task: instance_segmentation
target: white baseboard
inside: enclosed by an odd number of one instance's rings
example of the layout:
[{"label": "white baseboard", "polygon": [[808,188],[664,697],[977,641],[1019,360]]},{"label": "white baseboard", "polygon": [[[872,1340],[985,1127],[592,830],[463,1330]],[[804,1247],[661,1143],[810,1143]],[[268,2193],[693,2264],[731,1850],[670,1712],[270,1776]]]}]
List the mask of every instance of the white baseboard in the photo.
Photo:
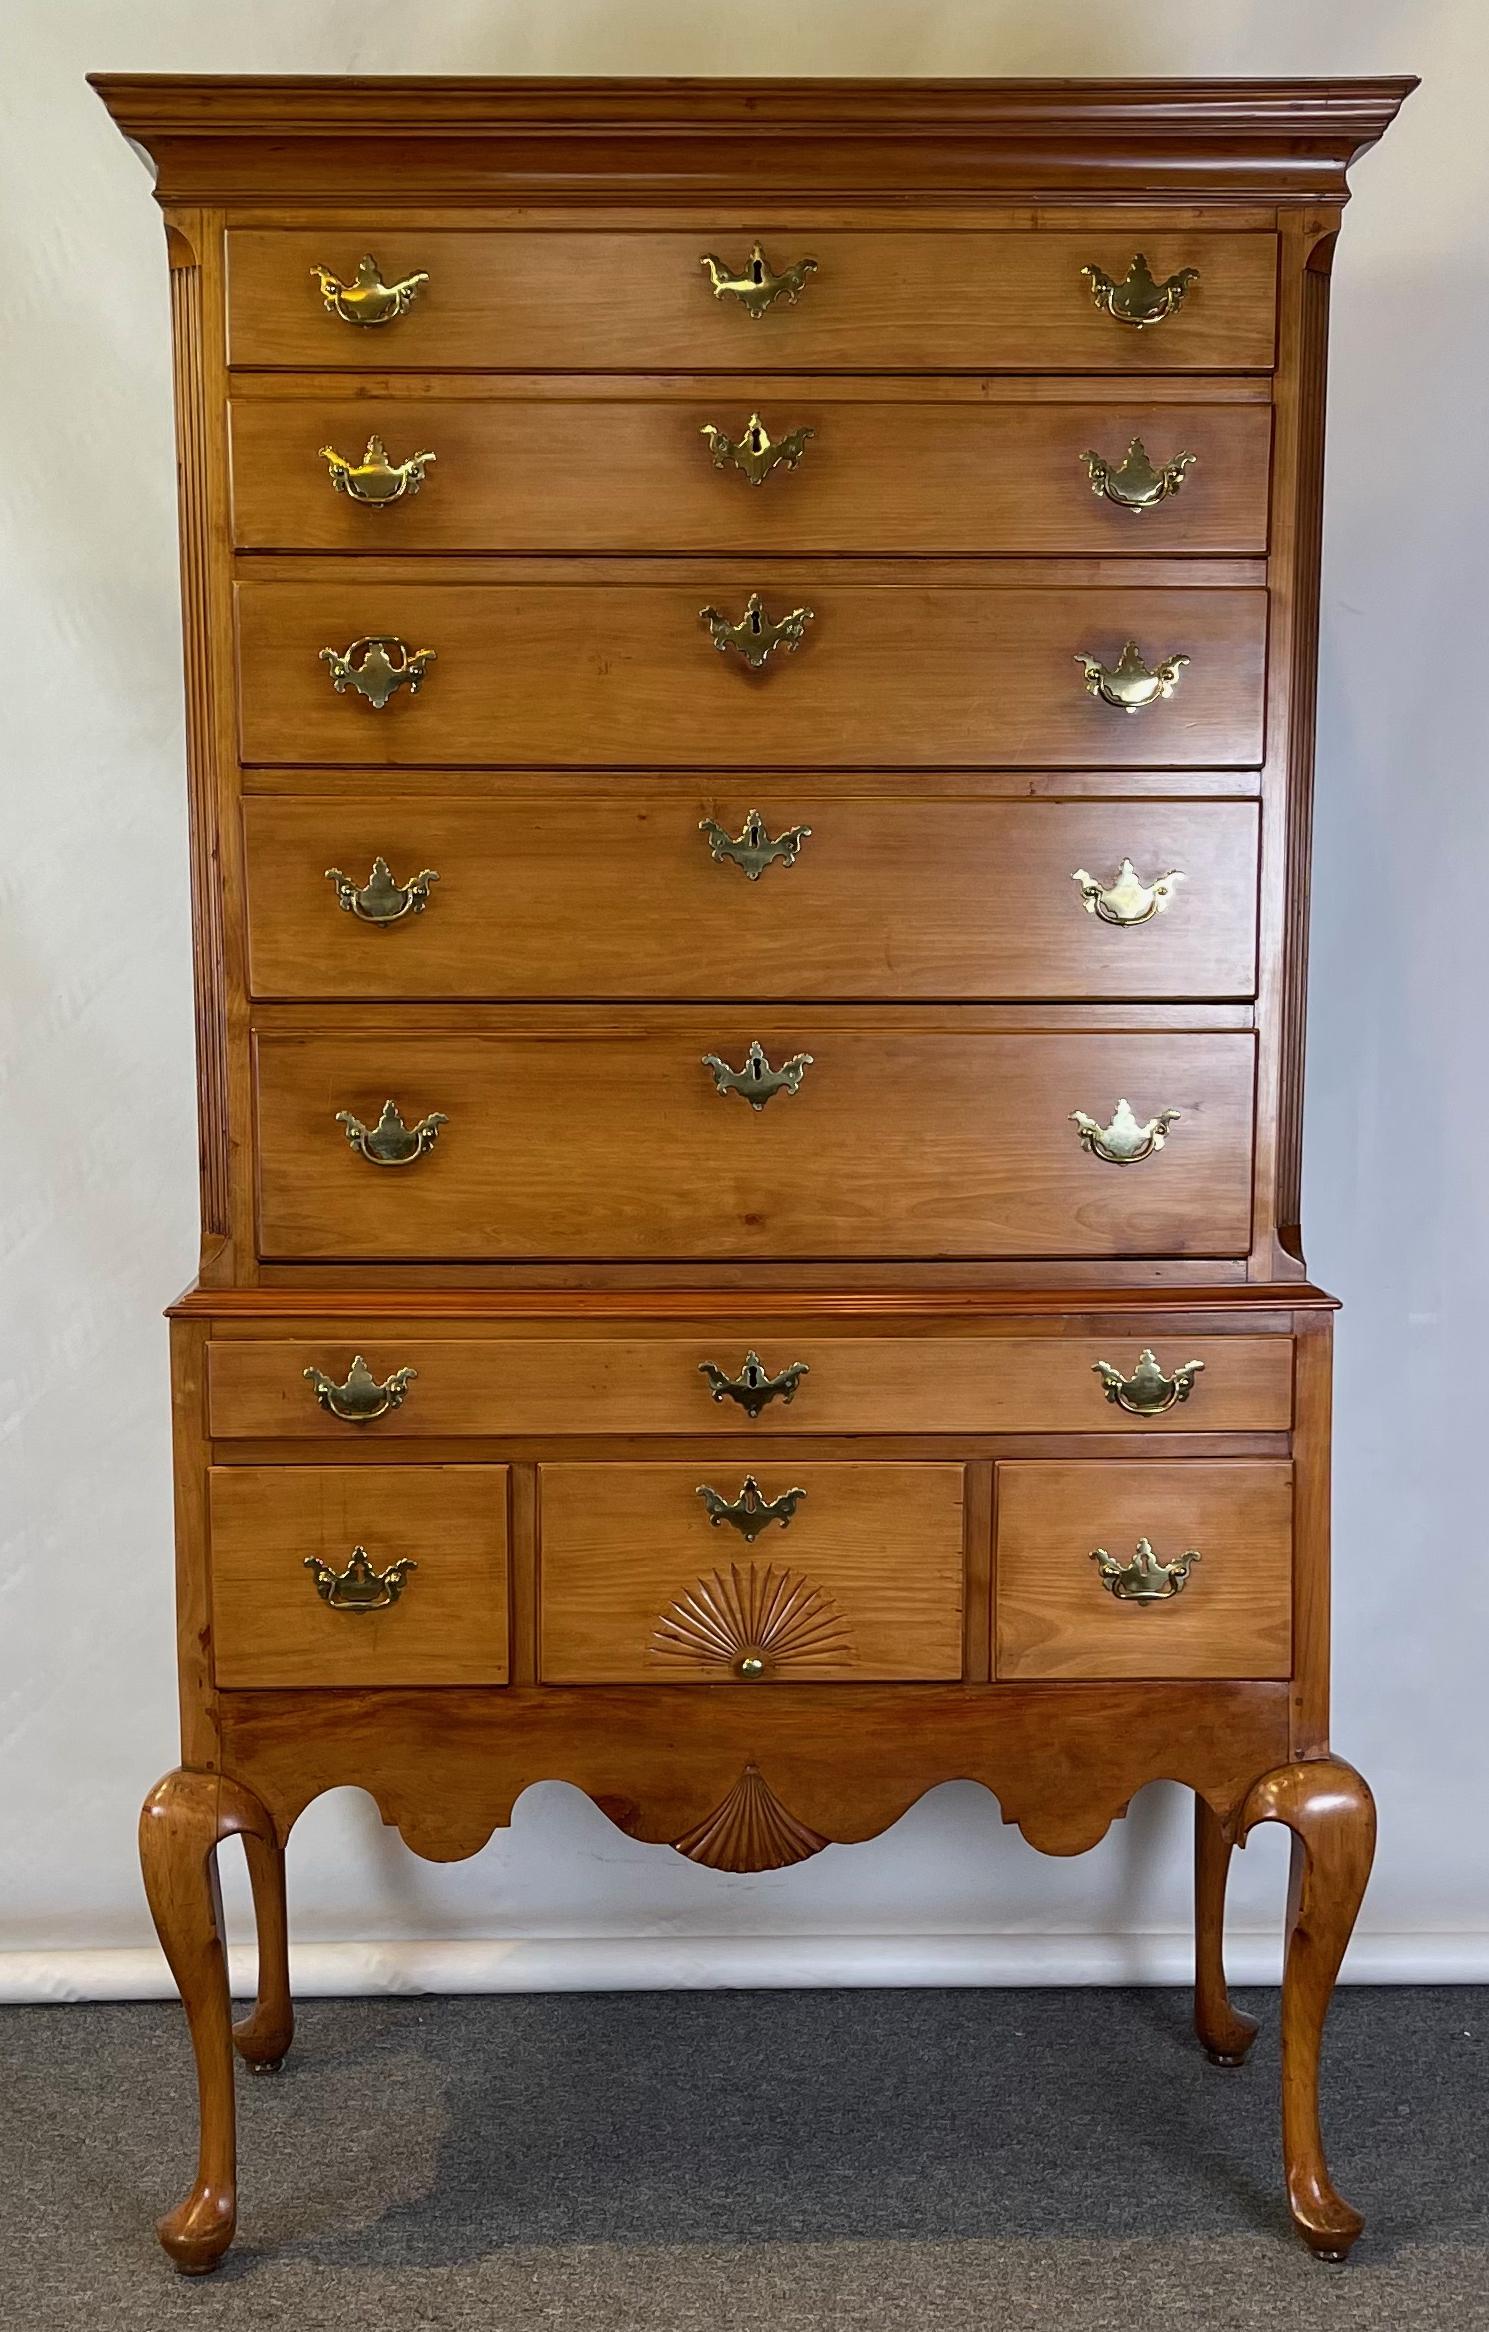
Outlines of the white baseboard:
[{"label": "white baseboard", "polygon": [[[1190,1938],[1179,1931],[1119,1935],[959,1934],[545,1938],[303,1943],[292,1950],[292,1980],[300,1997],[702,1989],[1111,1985],[1186,1984],[1192,1973]],[[0,1952],[0,2003],[162,1999],[174,1992],[163,1958],[153,1947]],[[1489,1933],[1468,1930],[1361,1934],[1346,1959],[1343,1982],[1392,1984],[1489,1983]],[[1241,1931],[1227,1939],[1228,1972],[1235,1985],[1276,1983],[1281,1972],[1278,1934]],[[246,1997],[254,1986],[252,1949],[231,1953],[235,1994]]]}]

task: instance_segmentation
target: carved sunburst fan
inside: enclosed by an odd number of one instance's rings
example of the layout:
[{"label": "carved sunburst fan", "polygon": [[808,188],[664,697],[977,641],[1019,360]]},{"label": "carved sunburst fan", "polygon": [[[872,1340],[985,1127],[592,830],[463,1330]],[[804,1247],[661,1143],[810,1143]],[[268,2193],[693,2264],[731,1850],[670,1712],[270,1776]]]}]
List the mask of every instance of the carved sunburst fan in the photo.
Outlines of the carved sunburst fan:
[{"label": "carved sunburst fan", "polygon": [[852,1657],[852,1644],[833,1599],[799,1573],[784,1567],[750,1565],[709,1572],[667,1606],[656,1623],[651,1646],[653,1656],[681,1661],[702,1669],[727,1668],[743,1676],[760,1677],[786,1669],[841,1665]]},{"label": "carved sunburst fan", "polygon": [[723,1802],[700,1823],[673,1843],[677,1852],[711,1870],[746,1873],[785,1867],[804,1861],[822,1850],[830,1841],[788,1812],[753,1764],[748,1766]]}]

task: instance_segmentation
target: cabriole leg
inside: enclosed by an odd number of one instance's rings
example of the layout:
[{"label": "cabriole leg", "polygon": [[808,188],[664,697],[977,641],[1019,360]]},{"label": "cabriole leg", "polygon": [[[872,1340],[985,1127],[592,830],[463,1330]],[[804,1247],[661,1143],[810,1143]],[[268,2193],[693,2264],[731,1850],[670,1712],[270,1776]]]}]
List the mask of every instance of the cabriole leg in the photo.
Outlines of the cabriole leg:
[{"label": "cabriole leg", "polygon": [[1242,1808],[1236,1832],[1241,1843],[1258,1821],[1278,1820],[1292,1832],[1292,1856],[1282,2002],[1283,2151],[1290,2205],[1295,2225],[1309,2247],[1321,2258],[1343,2260],[1363,2228],[1363,2218],[1333,2188],[1325,2156],[1318,2112],[1318,2076],[1322,2031],[1338,1971],[1368,1881],[1375,1844],[1375,1810],[1367,1785],[1352,1768],[1331,1758],[1281,1767],[1254,1784]]},{"label": "cabriole leg", "polygon": [[242,1837],[252,1890],[257,1935],[258,1983],[256,2003],[250,2015],[233,2027],[233,2043],[253,2074],[277,2073],[293,2041],[294,2017],[289,1978],[286,1888],[284,1851],[267,1828],[264,1832],[243,1830]]},{"label": "cabriole leg", "polygon": [[1231,2005],[1223,1962],[1223,1933],[1226,1886],[1232,1846],[1220,1821],[1203,1796],[1197,1794],[1195,1837],[1195,1964],[1194,2023],[1196,2035],[1214,2064],[1233,2068],[1243,2064],[1258,2030],[1256,2021]]},{"label": "cabriole leg", "polygon": [[156,2226],[160,2241],[182,2273],[201,2274],[216,2266],[232,2240],[236,2222],[236,2138],[228,1978],[215,1854],[221,1838],[237,1833],[267,1848],[275,1844],[270,1818],[258,1801],[238,1784],[220,1775],[178,1770],[164,1777],[145,1801],[140,1823],[140,1854],[146,1893],[159,1938],[182,1998],[195,2053],[199,2098],[200,2136],[196,2178],[185,2199]]}]

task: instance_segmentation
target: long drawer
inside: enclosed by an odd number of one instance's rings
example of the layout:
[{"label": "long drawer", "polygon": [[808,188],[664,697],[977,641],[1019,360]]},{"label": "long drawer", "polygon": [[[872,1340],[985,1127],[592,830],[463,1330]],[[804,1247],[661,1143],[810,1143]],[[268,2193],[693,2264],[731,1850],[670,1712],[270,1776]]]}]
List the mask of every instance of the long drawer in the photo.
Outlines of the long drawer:
[{"label": "long drawer", "polygon": [[508,1475],[503,1466],[259,1467],[214,1468],[209,1475],[214,1673],[222,1687],[501,1684],[508,1676]]},{"label": "long drawer", "polygon": [[[246,762],[267,764],[777,767],[1252,767],[1261,761],[1267,596],[1262,589],[1069,589],[1052,567],[1047,588],[847,582],[797,566],[784,572],[722,567],[710,588],[646,581],[509,584],[361,581],[353,567],[332,582],[249,580],[238,588],[241,751]],[[405,683],[379,708],[348,683],[339,694],[329,662],[374,635],[402,643],[388,655],[433,651],[417,694]],[[1173,691],[1132,714],[1088,691],[1082,656],[1114,672],[1130,640],[1150,670],[1184,655]],[[733,651],[716,652],[703,607],[739,624],[754,593],[770,625],[811,609],[799,648],[777,647],[759,670]]]},{"label": "long drawer", "polygon": [[[419,551],[1022,552],[1259,552],[1266,549],[1271,413],[1265,402],[974,401],[974,390],[922,399],[902,384],[878,383],[878,398],[794,382],[768,397],[747,377],[709,392],[587,395],[400,394],[396,380],[377,393],[235,397],[230,409],[234,538],[242,548],[386,554]],[[1122,469],[1135,439],[1157,477],[1181,455],[1193,457],[1174,490],[1146,509],[1130,498],[1160,488]],[[373,473],[359,476],[374,432],[384,453]],[[1106,464],[1107,491],[1095,492],[1088,452]],[[421,477],[405,466],[427,454]]]},{"label": "long drawer", "polygon": [[[251,986],[260,998],[708,999],[1157,999],[1246,998],[1255,993],[1258,812],[1254,803],[1211,801],[998,801],[877,791],[809,778],[680,791],[642,782],[602,792],[519,791],[481,798],[372,793],[333,799],[252,798],[244,805]],[[1111,894],[1123,861],[1132,861],[1146,895]],[[370,883],[380,858],[396,896]],[[1080,872],[1109,893],[1088,903]]]},{"label": "long drawer", "polygon": [[645,1338],[402,1336],[380,1328],[329,1337],[216,1339],[208,1348],[208,1435],[341,1445],[438,1437],[696,1433],[716,1439],[837,1434],[984,1434],[1286,1431],[1292,1418],[1292,1343],[1284,1335],[1195,1335],[1157,1322],[1150,1330],[1102,1336],[830,1335],[759,1329]]},{"label": "long drawer", "polygon": [[[422,1030],[386,1013],[380,1033],[259,1034],[256,1047],[261,1251],[266,1258],[435,1259],[1239,1255],[1249,1248],[1254,1040],[1248,1032],[984,1034],[823,1008],[748,1014],[733,1005],[599,1020],[583,1013],[461,1036]],[[1070,1113],[1081,1109],[1105,1131],[1124,1098],[1142,1125],[1178,1111],[1162,1150],[1119,1167],[1088,1151]],[[352,1145],[339,1112],[373,1129],[390,1098],[407,1127],[442,1112],[430,1149],[405,1165],[377,1166]],[[799,1085],[758,1105],[716,1080],[746,1071],[752,1041],[774,1075],[794,1061]]]},{"label": "long drawer", "polygon": [[539,1468],[541,1678],[546,1682],[695,1684],[953,1679],[963,1674],[963,1469],[954,1465],[808,1464],[744,1475],[737,1454],[680,1465],[552,1465]]},{"label": "long drawer", "polygon": [[[1136,232],[1123,223],[1083,232],[822,231],[806,217],[796,229],[761,232],[765,264],[777,278],[808,260],[816,264],[754,317],[738,295],[715,292],[705,256],[719,260],[722,280],[747,281],[755,235],[734,226],[695,231],[443,231],[386,227],[374,218],[349,228],[237,229],[227,235],[230,362],[245,367],[517,370],[796,370],[1169,372],[1266,370],[1274,363],[1277,239],[1268,233]],[[1096,306],[1089,265],[1122,283],[1140,245],[1155,284],[1196,268],[1177,311],[1148,329],[1133,329]],[[323,294],[320,270],[349,287],[364,257],[374,264],[361,314],[386,305],[378,290],[422,277],[403,312],[375,325],[346,320]]]},{"label": "long drawer", "polygon": [[1107,1465],[1035,1461],[1002,1463],[996,1468],[996,1676],[1006,1680],[1284,1678],[1291,1671],[1292,1467],[1276,1460],[1222,1462],[1208,1460]]}]

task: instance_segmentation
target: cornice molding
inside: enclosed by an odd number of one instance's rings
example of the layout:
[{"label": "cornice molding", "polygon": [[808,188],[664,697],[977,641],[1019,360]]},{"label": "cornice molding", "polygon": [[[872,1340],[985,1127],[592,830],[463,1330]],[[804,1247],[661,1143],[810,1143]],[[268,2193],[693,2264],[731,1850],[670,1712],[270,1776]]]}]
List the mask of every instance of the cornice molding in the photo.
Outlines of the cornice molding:
[{"label": "cornice molding", "polygon": [[89,76],[114,120],[155,166],[158,198],[167,203],[335,202],[348,196],[494,203],[512,199],[686,201],[739,192],[742,175],[756,196],[967,195],[1049,200],[1309,202],[1345,200],[1348,168],[1388,127],[1415,80],[991,81],[238,78],[104,74]]}]

